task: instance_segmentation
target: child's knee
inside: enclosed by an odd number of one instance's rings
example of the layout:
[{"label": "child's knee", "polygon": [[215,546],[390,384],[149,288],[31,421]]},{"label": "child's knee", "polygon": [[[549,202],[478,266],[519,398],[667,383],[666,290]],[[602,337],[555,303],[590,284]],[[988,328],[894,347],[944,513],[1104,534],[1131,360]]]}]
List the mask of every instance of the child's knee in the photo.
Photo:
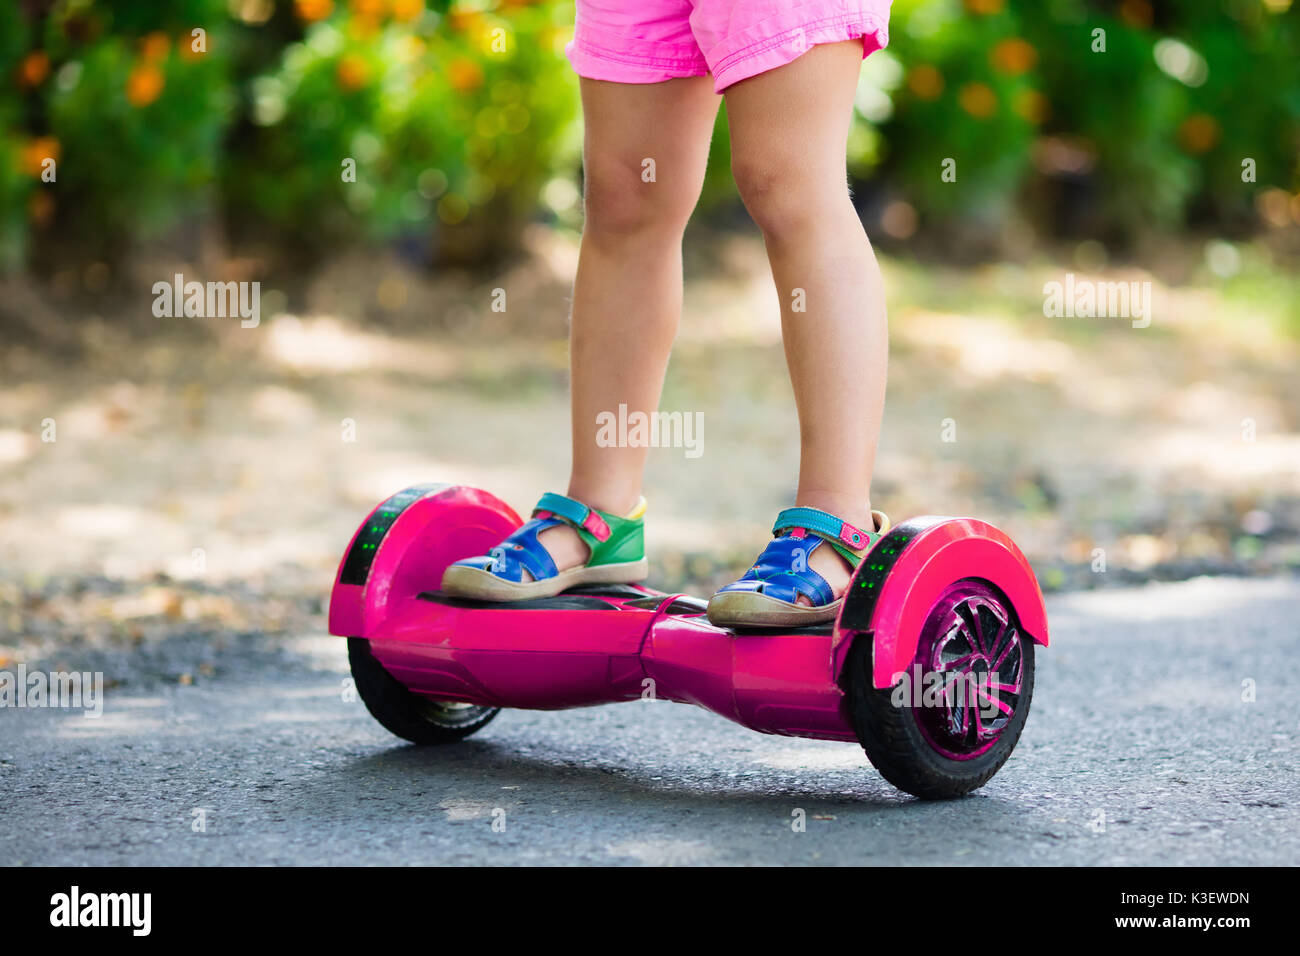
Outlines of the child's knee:
[{"label": "child's knee", "polygon": [[629,237],[648,235],[679,236],[690,217],[698,192],[679,182],[661,181],[661,171],[640,161],[634,162],[607,159],[588,163],[584,169],[585,230],[608,238]]},{"label": "child's knee", "polygon": [[749,158],[733,155],[732,170],[738,191],[751,217],[768,238],[799,234],[824,219],[828,211],[848,199],[846,179],[843,175],[819,174],[798,157],[771,157]]}]

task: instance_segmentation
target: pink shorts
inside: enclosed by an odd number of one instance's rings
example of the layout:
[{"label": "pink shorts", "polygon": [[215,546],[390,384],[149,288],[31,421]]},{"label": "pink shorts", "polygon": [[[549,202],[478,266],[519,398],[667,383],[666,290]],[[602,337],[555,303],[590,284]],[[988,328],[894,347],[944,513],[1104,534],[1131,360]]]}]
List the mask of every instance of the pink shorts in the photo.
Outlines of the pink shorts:
[{"label": "pink shorts", "polygon": [[863,38],[863,57],[887,45],[890,0],[576,0],[575,34],[565,51],[580,77],[627,83],[653,83],[675,78],[712,74],[717,93],[736,82],[791,62],[814,45]]}]

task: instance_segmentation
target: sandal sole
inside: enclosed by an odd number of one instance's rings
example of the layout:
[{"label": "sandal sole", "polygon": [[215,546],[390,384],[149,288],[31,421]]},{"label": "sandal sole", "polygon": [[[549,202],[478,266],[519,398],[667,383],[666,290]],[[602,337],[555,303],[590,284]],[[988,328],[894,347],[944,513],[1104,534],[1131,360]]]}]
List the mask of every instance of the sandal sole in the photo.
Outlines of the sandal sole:
[{"label": "sandal sole", "polygon": [[710,622],[719,627],[778,626],[799,627],[831,622],[837,618],[842,601],[842,597],[829,604],[816,607],[806,607],[779,600],[756,592],[719,592],[711,598],[707,607],[707,615]]},{"label": "sandal sole", "polygon": [[507,602],[554,596],[573,587],[589,584],[635,584],[648,577],[648,560],[642,559],[638,561],[569,569],[542,581],[519,582],[506,581],[484,570],[454,565],[447,568],[441,583],[441,591],[450,596],[497,602]]}]

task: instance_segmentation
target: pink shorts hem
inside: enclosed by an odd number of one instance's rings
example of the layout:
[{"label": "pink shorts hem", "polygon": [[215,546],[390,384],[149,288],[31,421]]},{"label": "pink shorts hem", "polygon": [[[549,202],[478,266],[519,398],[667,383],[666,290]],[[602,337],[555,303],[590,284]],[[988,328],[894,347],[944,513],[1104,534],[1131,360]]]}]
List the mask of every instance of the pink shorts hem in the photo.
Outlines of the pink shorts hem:
[{"label": "pink shorts hem", "polygon": [[634,54],[620,51],[593,30],[575,32],[575,37],[565,46],[565,52],[575,72],[582,78],[628,83],[654,83],[676,78],[708,75],[708,63],[695,47],[668,47],[660,54]]},{"label": "pink shorts hem", "polygon": [[888,19],[870,12],[864,11],[837,15],[788,27],[789,18],[783,16],[760,24],[725,40],[706,54],[714,79],[715,92],[720,93],[730,85],[790,63],[814,46],[857,39],[863,39],[863,58],[888,45]]},{"label": "pink shorts hem", "polygon": [[[584,78],[629,83],[653,83],[675,78],[713,74],[715,92],[720,93],[735,83],[792,62],[815,45],[863,39],[863,57],[888,45],[889,0],[860,0],[856,3],[839,0],[807,0],[757,22],[735,29],[738,17],[730,17],[724,29],[703,34],[699,23],[682,21],[671,40],[644,38],[584,21],[581,0],[574,38],[564,51],[578,75]],[[692,36],[714,38],[725,33],[704,51],[694,42],[678,42],[681,35]],[[706,11],[696,8],[696,16]],[[647,1],[646,10],[655,5]]]}]

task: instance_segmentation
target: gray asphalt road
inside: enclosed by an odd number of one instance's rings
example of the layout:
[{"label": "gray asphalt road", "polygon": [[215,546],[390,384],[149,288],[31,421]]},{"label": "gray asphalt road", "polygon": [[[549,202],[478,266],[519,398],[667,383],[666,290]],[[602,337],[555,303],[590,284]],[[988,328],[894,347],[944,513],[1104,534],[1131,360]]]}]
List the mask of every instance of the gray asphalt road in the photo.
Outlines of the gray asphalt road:
[{"label": "gray asphalt road", "polygon": [[[49,709],[0,709],[0,774],[6,839],[0,845],[2,864],[786,864],[1297,864],[1300,858],[1300,580],[1203,579],[1184,583],[1060,596],[1049,601],[1054,646],[1040,654],[1034,708],[1017,752],[990,785],[961,801],[925,805],[900,794],[878,777],[855,745],[760,736],[690,706],[643,702],[557,713],[505,712],[478,736],[448,749],[418,749],[392,738],[341,690],[347,667],[342,641],[304,637],[287,657],[253,656],[189,687],[127,673],[127,684],[108,691],[102,718]],[[806,832],[791,828],[796,810],[806,813]]]}]

